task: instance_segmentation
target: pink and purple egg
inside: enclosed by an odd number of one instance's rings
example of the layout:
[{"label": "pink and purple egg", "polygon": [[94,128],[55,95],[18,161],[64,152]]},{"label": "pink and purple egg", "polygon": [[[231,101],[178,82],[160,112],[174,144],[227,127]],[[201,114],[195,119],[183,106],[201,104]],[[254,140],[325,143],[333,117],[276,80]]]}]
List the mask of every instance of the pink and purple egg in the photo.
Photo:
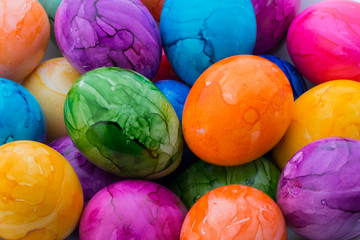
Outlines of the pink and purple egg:
[{"label": "pink and purple egg", "polygon": [[152,240],[179,240],[181,227],[187,213],[187,209],[178,197],[168,189],[156,183],[142,180],[125,180],[111,185],[101,190],[90,200],[83,213],[80,223],[80,240],[125,239]]},{"label": "pink and purple egg", "polygon": [[96,166],[86,159],[76,147],[69,136],[66,136],[55,140],[48,145],[57,151],[66,158],[71,165],[74,169],[80,181],[83,191],[84,197],[84,201],[85,205],[97,192],[111,184],[121,180],[120,178]]},{"label": "pink and purple egg", "polygon": [[114,66],[123,68],[133,70],[141,74],[150,79],[154,77],[159,67],[161,59],[161,42],[159,29],[154,19],[148,9],[144,6],[140,0],[63,0],[58,8],[55,19],[55,36],[60,49],[63,54],[78,72],[84,73],[96,68]]},{"label": "pink and purple egg", "polygon": [[277,193],[277,202],[283,213],[289,226],[298,234],[307,239],[325,240],[332,239],[351,239],[360,236],[360,227],[359,223],[360,219],[360,174],[360,141],[349,138],[331,137],[318,140],[307,145],[297,152],[286,165],[280,177]]},{"label": "pink and purple egg", "polygon": [[360,69],[359,65],[360,59],[360,3],[355,1],[341,0],[334,0],[332,1],[322,1],[311,6],[300,13],[293,21],[289,29],[287,37],[287,45],[290,57],[295,65],[302,75],[315,84],[319,84],[328,81],[340,79],[346,79],[360,81]]}]

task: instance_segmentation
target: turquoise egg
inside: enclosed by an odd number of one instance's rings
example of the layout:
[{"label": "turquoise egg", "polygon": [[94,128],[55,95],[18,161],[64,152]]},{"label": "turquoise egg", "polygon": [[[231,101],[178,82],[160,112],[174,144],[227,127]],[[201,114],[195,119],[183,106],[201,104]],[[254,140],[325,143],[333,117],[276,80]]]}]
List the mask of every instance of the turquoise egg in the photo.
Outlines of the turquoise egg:
[{"label": "turquoise egg", "polygon": [[252,54],[255,45],[257,28],[254,8],[250,0],[229,0],[225,1],[213,0],[166,0],[163,7],[160,22],[160,32],[165,52],[171,65],[180,78],[188,84],[192,86],[198,77],[209,67],[216,62],[230,56],[242,54]]}]

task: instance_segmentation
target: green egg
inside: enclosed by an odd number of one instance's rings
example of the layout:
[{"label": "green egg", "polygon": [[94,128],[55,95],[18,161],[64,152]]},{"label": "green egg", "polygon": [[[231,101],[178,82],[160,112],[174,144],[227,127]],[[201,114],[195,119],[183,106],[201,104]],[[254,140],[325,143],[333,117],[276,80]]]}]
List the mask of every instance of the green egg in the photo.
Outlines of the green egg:
[{"label": "green egg", "polygon": [[200,160],[193,164],[180,175],[172,184],[170,188],[175,194],[179,196],[189,210],[198,199],[213,189],[223,186],[233,184],[238,184],[250,186],[258,189],[264,192],[274,200],[276,199],[276,194],[277,186],[280,176],[280,172],[275,165],[265,158],[263,157],[243,165],[228,167],[212,165]]},{"label": "green egg", "polygon": [[66,127],[71,138],[78,149],[88,160],[103,169],[125,178],[145,178],[152,179],[166,176],[175,170],[180,163],[183,150],[183,138],[180,123],[174,110],[169,102],[157,87],[149,80],[136,72],[115,67],[97,68],[86,73],[77,80],[71,88],[66,98],[64,111]]}]

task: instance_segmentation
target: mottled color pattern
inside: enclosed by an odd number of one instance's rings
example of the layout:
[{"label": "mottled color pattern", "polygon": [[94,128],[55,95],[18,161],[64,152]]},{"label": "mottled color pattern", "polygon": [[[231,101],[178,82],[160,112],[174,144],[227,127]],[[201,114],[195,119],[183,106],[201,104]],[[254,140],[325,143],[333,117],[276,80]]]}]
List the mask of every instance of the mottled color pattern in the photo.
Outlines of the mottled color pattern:
[{"label": "mottled color pattern", "polygon": [[262,54],[267,53],[279,47],[282,39],[284,38],[291,23],[300,10],[301,0],[251,0],[255,10],[257,26],[257,33],[256,42],[254,50],[254,54]]},{"label": "mottled color pattern", "polygon": [[156,21],[160,21],[160,18],[162,10],[165,0],[141,0],[143,3],[149,10],[152,15]]},{"label": "mottled color pattern", "polygon": [[337,0],[332,1],[323,1],[311,6],[299,14],[291,24],[287,37],[287,46],[291,59],[299,71],[309,80],[315,84],[337,79],[347,79],[360,81],[360,70],[359,66],[360,58],[360,34],[360,3],[355,1]]},{"label": "mottled color pattern", "polygon": [[39,142],[27,141],[15,141],[10,143],[0,146],[0,218],[0,239],[23,240],[46,240],[63,239],[70,235],[77,225],[83,208],[83,196],[80,183],[73,169],[63,156],[51,148]]},{"label": "mottled color pattern", "polygon": [[39,63],[44,55],[48,45],[50,33],[49,21],[45,11],[38,1],[34,0],[0,0],[0,77],[6,78],[18,82],[24,79]]},{"label": "mottled color pattern", "polygon": [[206,240],[224,240],[237,239],[256,240],[260,239],[265,240],[283,240],[287,239],[286,224],[283,216],[279,208],[273,200],[267,195],[259,190],[248,186],[240,185],[229,185],[217,188],[211,191],[199,199],[188,213],[182,226],[180,240],[193,240],[197,239]]},{"label": "mottled color pattern", "polygon": [[182,82],[182,81],[178,75],[176,73],[171,66],[165,53],[163,49],[162,51],[162,56],[160,66],[158,71],[154,78],[153,77],[152,81],[165,80],[176,80]]},{"label": "mottled color pattern", "polygon": [[294,99],[295,100],[307,90],[307,88],[304,80],[303,77],[297,69],[290,63],[278,57],[271,55],[258,55],[269,60],[276,64],[285,74],[287,77],[291,85],[293,91]]},{"label": "mottled color pattern", "polygon": [[99,168],[86,159],[80,152],[73,143],[69,136],[65,136],[56,140],[48,145],[53,148],[66,158],[71,165],[74,169],[80,181],[82,188],[84,196],[84,200],[85,204],[99,191],[103,188],[107,186],[120,180],[120,178],[114,175]]},{"label": "mottled color pattern", "polygon": [[45,10],[48,16],[50,24],[51,32],[51,39],[55,45],[56,43],[54,28],[54,22],[56,13],[59,6],[62,0],[38,0]]},{"label": "mottled color pattern", "polygon": [[46,137],[48,142],[60,137],[68,135],[65,127],[64,118],[64,106],[66,95],[74,82],[81,76],[70,64],[65,58],[56,58],[44,62],[37,67],[22,83],[23,86],[30,91],[40,104],[43,110],[45,115],[47,128],[46,133]]},{"label": "mottled color pattern", "polygon": [[177,195],[178,195],[188,209],[190,209],[198,199],[210,191],[218,187],[233,184],[238,184],[250,186],[259,189],[275,200],[277,186],[280,175],[280,171],[268,160],[264,158],[260,158],[252,162],[242,165],[231,167],[227,167],[212,165],[202,161],[197,161],[182,173],[173,183],[170,189]]},{"label": "mottled color pattern", "polygon": [[336,80],[321,84],[307,91],[295,101],[295,106],[293,116],[289,127],[285,135],[273,150],[272,153],[275,161],[278,166],[283,169],[292,156],[299,150],[306,145],[316,140],[327,137],[348,137],[360,140],[360,83],[348,80]]},{"label": "mottled color pattern", "polygon": [[159,67],[161,59],[161,41],[158,26],[148,10],[139,0],[63,0],[59,6],[55,20],[55,32],[57,41],[61,51],[64,55],[77,70],[82,73],[101,67],[114,66],[133,70],[145,76],[150,79],[154,77]]},{"label": "mottled color pattern", "polygon": [[186,99],[190,91],[190,86],[189,88],[186,84],[173,80],[166,80],[162,81],[157,81],[153,83],[161,90],[161,91],[166,97],[169,101],[174,109],[181,123],[182,118],[183,110]]},{"label": "mottled color pattern", "polygon": [[279,206],[284,214],[287,222],[294,231],[307,239],[321,240],[336,239],[352,239],[360,235],[360,227],[359,223],[360,219],[360,174],[360,141],[348,138],[331,137],[333,138],[325,138],[311,143],[305,146],[292,157],[282,173],[279,183],[277,197]]},{"label": "mottled color pattern", "polygon": [[291,86],[284,73],[273,63],[261,57],[248,55],[239,55],[222,60],[213,65],[204,72],[191,89],[185,104],[183,113],[182,124],[185,140],[190,149],[201,159],[215,165],[232,166],[247,163],[260,157],[273,148],[284,134],[290,123],[294,104]]},{"label": "mottled color pattern", "polygon": [[161,35],[165,52],[171,65],[183,81],[192,86],[198,77],[209,67],[216,62],[227,57],[240,54],[251,54],[255,45],[256,37],[256,21],[254,9],[250,0],[229,0],[225,1],[213,0],[167,0],[164,4],[160,22]]},{"label": "mottled color pattern", "polygon": [[29,91],[19,84],[6,79],[0,78],[0,114],[1,118],[0,123],[0,145],[16,140],[32,140],[41,142],[45,141],[45,133],[46,127],[44,114],[37,100]]},{"label": "mottled color pattern", "polygon": [[90,201],[85,209],[80,222],[80,240],[102,240],[107,239],[118,240],[125,239],[148,240],[178,240],[180,235],[180,230],[187,211],[180,199],[176,195],[166,188],[156,183],[140,180],[126,180],[114,184],[107,187],[98,192]]},{"label": "mottled color pattern", "polygon": [[164,176],[174,171],[180,163],[183,149],[183,143],[181,127],[175,112],[170,103],[157,87],[149,80],[133,71],[112,67],[94,69],[85,74],[76,81],[68,93],[65,104],[65,123],[70,136],[77,147],[87,159],[102,168],[120,176],[131,178],[156,178]]}]

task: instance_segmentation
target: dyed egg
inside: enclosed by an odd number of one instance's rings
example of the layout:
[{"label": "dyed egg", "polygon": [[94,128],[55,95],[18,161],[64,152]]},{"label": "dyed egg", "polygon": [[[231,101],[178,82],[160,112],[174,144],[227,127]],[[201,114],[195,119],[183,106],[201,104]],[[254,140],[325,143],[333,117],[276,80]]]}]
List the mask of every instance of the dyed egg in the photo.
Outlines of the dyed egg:
[{"label": "dyed egg", "polygon": [[180,240],[195,239],[209,240],[224,239],[259,239],[270,240],[287,239],[286,224],[283,216],[279,208],[271,198],[259,190],[248,186],[238,185],[229,185],[217,188],[204,195],[198,200],[189,211],[182,226]]},{"label": "dyed egg", "polygon": [[46,61],[41,64],[23,81],[22,85],[32,93],[39,102],[44,112],[47,126],[47,140],[51,141],[57,138],[68,135],[67,134],[64,121],[64,104],[67,93],[74,82],[81,76],[70,64],[65,58],[57,58]]},{"label": "dyed egg", "polygon": [[39,103],[33,95],[26,89],[19,84],[6,79],[0,78],[0,114],[1,118],[0,125],[0,145],[17,140],[32,140],[41,142],[45,141],[45,132],[46,128],[44,115]]},{"label": "dyed egg", "polygon": [[63,156],[51,148],[39,142],[27,141],[16,141],[0,146],[0,153],[1,157],[0,166],[0,239],[7,239],[37,240],[42,239],[64,239],[74,230],[78,223],[83,207],[83,197],[80,183],[73,169]]},{"label": "dyed egg", "polygon": [[154,83],[161,91],[166,97],[169,101],[174,109],[181,123],[184,105],[187,97],[190,91],[190,87],[187,86],[187,85],[177,81],[173,80],[165,80],[163,81],[158,81],[154,82]]},{"label": "dyed egg", "polygon": [[277,184],[280,176],[280,171],[268,160],[264,158],[260,158],[252,162],[242,165],[231,167],[215,166],[202,161],[197,161],[181,174],[172,184],[171,189],[175,194],[179,196],[187,208],[190,209],[198,199],[210,191],[218,187],[233,184],[238,184],[250,186],[259,189],[275,200]]},{"label": "dyed egg", "polygon": [[348,80],[336,80],[321,84],[309,90],[301,96],[295,102],[295,106],[293,116],[289,127],[285,135],[272,151],[273,156],[276,163],[282,170],[292,156],[299,150],[306,145],[321,138],[338,136],[341,137],[348,137],[360,140],[360,83]]},{"label": "dyed egg", "polygon": [[299,14],[291,24],[287,37],[287,46],[291,59],[299,71],[309,80],[316,85],[327,81],[338,79],[346,79],[360,81],[360,70],[359,66],[360,58],[360,37],[358,33],[360,32],[360,3],[355,1],[337,0],[333,1],[323,1],[311,6]]},{"label": "dyed egg", "polygon": [[256,42],[254,50],[254,54],[263,54],[275,49],[280,46],[280,41],[284,38],[291,23],[299,12],[301,3],[301,0],[251,0],[255,10],[257,26],[257,33]]},{"label": "dyed egg", "polygon": [[114,66],[133,70],[151,79],[155,76],[160,65],[162,48],[159,30],[155,21],[146,7],[138,0],[63,0],[58,9],[55,20],[55,33],[58,44],[61,51],[77,71],[84,73],[93,69],[103,67]]},{"label": "dyed egg", "polygon": [[141,0],[143,3],[149,10],[152,15],[156,21],[160,21],[161,12],[164,4],[165,0]]},{"label": "dyed egg", "polygon": [[227,57],[239,54],[252,54],[256,39],[256,21],[254,9],[250,0],[230,0],[226,1],[210,0],[184,0],[180,1],[176,0],[167,0],[164,4],[160,22],[160,30],[165,52],[171,65],[182,80],[192,87],[198,77],[209,67],[216,62]]},{"label": "dyed egg", "polygon": [[171,66],[165,54],[164,50],[162,50],[162,56],[160,66],[158,71],[154,78],[153,77],[152,81],[165,80],[169,80],[169,79],[173,80],[182,81],[179,77],[175,72]]},{"label": "dyed egg", "polygon": [[255,160],[263,155],[274,147],[284,134],[290,123],[294,104],[291,86],[284,73],[273,63],[263,58],[249,55],[239,55],[222,60],[208,68],[200,77],[190,91],[184,107],[182,123],[185,140],[190,149],[201,159],[215,165],[230,166],[242,164]]},{"label": "dyed egg", "polygon": [[6,78],[16,82],[19,82],[25,78],[39,63],[44,55],[48,45],[50,33],[49,21],[45,11],[38,1],[34,0],[18,0],[14,1],[4,0],[0,0],[0,20],[0,44],[0,77]]},{"label": "dyed egg", "polygon": [[70,136],[76,146],[87,159],[98,166],[119,176],[130,178],[156,178],[164,176],[174,171],[180,163],[183,149],[183,143],[181,127],[175,112],[170,103],[157,87],[149,80],[133,71],[112,67],[94,69],[80,77],[74,84],[68,93],[65,103],[65,123]]},{"label": "dyed egg", "polygon": [[307,88],[304,80],[302,76],[296,68],[290,63],[278,57],[271,55],[258,55],[269,60],[276,64],[285,74],[287,77],[291,85],[293,91],[294,99],[295,100],[307,90]]},{"label": "dyed egg", "polygon": [[56,41],[54,29],[54,22],[57,10],[62,0],[38,0],[38,2],[42,5],[46,12],[48,16],[51,30],[51,39],[55,45],[56,43],[57,45]]},{"label": "dyed egg", "polygon": [[359,173],[360,169],[360,141],[348,138],[333,137],[323,139],[310,143],[304,147],[293,156],[284,169],[279,182],[277,197],[278,203],[290,227],[298,234],[308,239],[316,239],[320,240],[335,239],[351,239],[360,236],[360,227],[359,223],[360,215],[360,208],[359,204],[360,194],[360,190],[359,185],[360,177]]},{"label": "dyed egg", "polygon": [[115,240],[126,239],[167,240],[179,240],[181,226],[186,215],[187,211],[185,207],[178,197],[166,188],[156,183],[140,180],[126,180],[114,184],[107,187],[98,192],[90,201],[84,211],[80,223],[80,240],[101,240],[110,238]]},{"label": "dyed egg", "polygon": [[71,165],[74,169],[80,181],[82,188],[84,196],[84,200],[85,204],[99,191],[103,188],[121,179],[97,167],[86,159],[79,151],[75,146],[69,136],[65,136],[56,140],[48,145],[57,151],[66,158]]}]

